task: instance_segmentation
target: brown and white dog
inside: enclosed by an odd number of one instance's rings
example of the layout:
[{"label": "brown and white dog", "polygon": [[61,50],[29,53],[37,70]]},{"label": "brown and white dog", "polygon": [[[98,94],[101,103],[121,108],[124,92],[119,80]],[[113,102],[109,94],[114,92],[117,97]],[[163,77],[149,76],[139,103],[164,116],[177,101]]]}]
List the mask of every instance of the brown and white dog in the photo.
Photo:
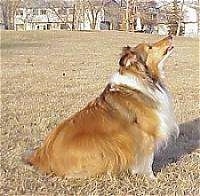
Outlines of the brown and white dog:
[{"label": "brown and white dog", "polygon": [[172,50],[172,37],[169,36],[151,45],[144,43],[140,44],[135,47],[127,47],[123,48],[122,56],[119,62],[120,66],[119,71],[114,74],[102,94],[93,101],[88,104],[85,108],[63,122],[50,132],[43,145],[30,154],[25,157],[25,161],[30,164],[35,166],[46,173],[53,172],[58,175],[75,178],[93,176],[108,172],[118,172],[129,169],[133,173],[144,174],[154,179],[152,168],[154,153],[157,151],[161,144],[166,142],[170,135],[178,135],[178,127],[175,120],[171,101],[167,90],[162,81],[162,66],[164,60],[168,57]]}]

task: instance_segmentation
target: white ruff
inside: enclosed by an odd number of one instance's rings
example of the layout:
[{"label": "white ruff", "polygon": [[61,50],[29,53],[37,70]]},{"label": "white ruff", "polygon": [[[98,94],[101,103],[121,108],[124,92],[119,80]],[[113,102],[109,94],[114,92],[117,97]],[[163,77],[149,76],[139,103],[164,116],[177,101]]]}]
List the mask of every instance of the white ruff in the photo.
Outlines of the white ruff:
[{"label": "white ruff", "polygon": [[[158,103],[159,108],[155,111],[157,115],[160,122],[159,128],[160,132],[160,133],[163,137],[163,141],[157,141],[156,144],[158,149],[161,144],[168,142],[167,141],[167,139],[172,135],[177,136],[179,131],[176,123],[175,116],[173,111],[171,98],[168,92],[164,89],[158,84],[157,83],[157,87],[161,90],[155,89],[154,91],[140,81],[137,77],[129,75],[128,76],[122,75],[118,72],[112,76],[110,81],[111,87],[114,85],[125,85],[133,89],[135,89],[150,97],[157,103]],[[113,90],[115,90],[114,88],[113,86]]]},{"label": "white ruff", "polygon": [[125,85],[133,89],[135,89],[142,92],[142,93],[147,94],[148,94],[148,90],[147,89],[138,78],[131,75],[122,75],[118,72],[117,72],[113,74],[110,81],[111,86],[113,85],[111,84],[120,85]]}]

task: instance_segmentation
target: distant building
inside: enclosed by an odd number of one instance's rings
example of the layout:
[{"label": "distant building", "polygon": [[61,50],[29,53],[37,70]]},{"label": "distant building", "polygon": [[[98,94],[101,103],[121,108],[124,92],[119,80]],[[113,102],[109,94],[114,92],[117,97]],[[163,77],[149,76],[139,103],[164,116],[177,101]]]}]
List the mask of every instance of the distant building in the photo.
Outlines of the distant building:
[{"label": "distant building", "polygon": [[183,7],[184,13],[184,18],[183,22],[184,34],[186,36],[198,36],[200,32],[199,31],[199,23],[198,19],[199,20],[198,16],[197,11],[195,8],[191,7],[188,5],[184,5],[184,9]]},{"label": "distant building", "polygon": [[[186,0],[183,6],[183,17],[181,23],[181,35],[188,36],[186,37],[190,36],[191,37],[200,35],[199,18],[199,13],[200,8],[197,2],[198,1],[192,0],[194,1]],[[165,9],[162,9],[162,6],[159,9],[158,19],[157,22],[157,26],[158,34],[162,35],[166,35],[169,33],[171,24],[172,25],[177,25],[177,23],[170,23],[169,19],[168,14]],[[164,8],[165,6],[165,5],[163,6]]]},{"label": "distant building", "polygon": [[[92,0],[93,11],[83,6],[82,1],[72,0],[22,0],[15,13],[14,18],[14,29],[18,31],[23,30],[58,30],[62,29],[71,30],[75,29],[78,30],[89,30],[93,29],[100,30],[126,30],[126,0],[105,0],[106,4],[102,7],[102,0]],[[143,32],[164,35],[168,34],[172,26],[177,26],[177,21],[169,21],[169,15],[167,12],[166,6],[171,5],[170,1],[163,2],[154,0],[140,0],[136,1],[130,1],[129,6],[129,31]],[[181,23],[181,32],[186,36],[195,36],[199,35],[199,17],[198,12],[199,8],[195,0],[192,0],[193,3],[189,3],[190,0],[186,0],[183,9],[183,19]],[[7,29],[6,26],[5,21],[3,21],[3,13],[0,5],[0,29]]]},{"label": "distant building", "polygon": [[72,2],[68,1],[61,3],[58,1],[52,2],[52,4],[46,1],[42,0],[26,0],[28,1],[23,1],[18,7],[16,11],[15,22],[15,30],[52,30],[67,29],[71,29],[72,27],[72,21],[73,9]]},{"label": "distant building", "polygon": [[[63,29],[72,30],[73,28],[79,30],[91,30],[91,26],[92,12],[84,12],[81,9],[75,12],[75,7],[76,2],[75,0],[59,1],[31,0],[27,0],[21,2],[16,11],[15,19],[14,24],[15,22],[15,30],[56,30]],[[102,8],[98,13],[95,28],[96,30],[100,30],[101,23],[104,19],[104,11]],[[99,0],[97,3],[101,3]]]}]

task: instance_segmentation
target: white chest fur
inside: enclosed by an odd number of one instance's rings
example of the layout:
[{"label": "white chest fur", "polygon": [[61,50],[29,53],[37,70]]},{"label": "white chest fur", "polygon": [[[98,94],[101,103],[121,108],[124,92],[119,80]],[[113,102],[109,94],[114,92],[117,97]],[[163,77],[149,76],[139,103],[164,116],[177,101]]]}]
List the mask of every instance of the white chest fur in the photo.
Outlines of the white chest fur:
[{"label": "white chest fur", "polygon": [[137,90],[152,98],[157,102],[159,106],[157,110],[155,111],[157,115],[160,122],[159,128],[161,137],[162,139],[157,143],[158,149],[161,144],[166,143],[168,139],[171,135],[176,136],[178,135],[179,131],[178,127],[176,123],[175,116],[173,110],[171,98],[169,94],[166,89],[164,89],[158,84],[156,84],[158,88],[158,89],[153,90],[143,84],[138,78],[131,75],[122,75],[118,72],[111,77],[110,84],[112,85],[125,85],[129,86],[129,87]]},{"label": "white chest fur", "polygon": [[170,136],[177,136],[179,132],[178,126],[177,126],[175,117],[173,109],[171,97],[169,93],[166,89],[161,88],[161,86],[159,86],[159,89],[161,90],[155,90],[153,96],[159,104],[158,110],[156,112],[158,117],[160,121],[160,126],[159,128],[164,140],[166,142]]}]

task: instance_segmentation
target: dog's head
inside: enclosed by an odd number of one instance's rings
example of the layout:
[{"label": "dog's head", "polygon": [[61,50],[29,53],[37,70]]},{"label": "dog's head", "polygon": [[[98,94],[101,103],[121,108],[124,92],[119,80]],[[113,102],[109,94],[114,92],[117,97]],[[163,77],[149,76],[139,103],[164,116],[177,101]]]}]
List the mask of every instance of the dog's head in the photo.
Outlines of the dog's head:
[{"label": "dog's head", "polygon": [[154,81],[158,80],[160,78],[162,69],[162,65],[164,61],[169,55],[171,52],[173,48],[172,43],[172,36],[169,36],[157,42],[150,45],[145,43],[140,44],[133,48],[128,46],[123,48],[122,54],[121,58],[119,62],[120,66],[120,72],[123,74],[133,74],[143,78],[149,77]]}]

